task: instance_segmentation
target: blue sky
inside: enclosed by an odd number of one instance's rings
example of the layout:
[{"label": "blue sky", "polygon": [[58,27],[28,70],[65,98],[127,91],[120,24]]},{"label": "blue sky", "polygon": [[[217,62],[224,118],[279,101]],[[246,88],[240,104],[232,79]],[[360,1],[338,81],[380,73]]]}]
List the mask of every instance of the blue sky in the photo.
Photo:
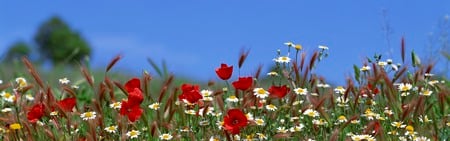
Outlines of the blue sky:
[{"label": "blue sky", "polygon": [[[352,73],[352,64],[362,65],[365,56],[371,56],[375,53],[382,53],[387,57],[391,53],[399,57],[400,36],[405,36],[408,51],[413,49],[426,57],[428,40],[429,36],[436,38],[439,30],[439,21],[443,20],[446,15],[450,14],[450,0],[439,0],[423,1],[415,0],[339,1],[303,1],[285,0],[281,1],[253,0],[239,1],[235,0],[223,1],[137,1],[130,2],[77,0],[69,2],[44,0],[40,1],[29,1],[25,4],[18,1],[0,1],[0,52],[4,52],[9,45],[18,40],[24,40],[31,43],[34,34],[39,25],[53,15],[59,15],[86,38],[94,49],[92,61],[95,66],[103,66],[117,54],[123,55],[124,59],[118,64],[120,68],[125,68],[135,73],[145,70],[151,70],[150,65],[146,62],[146,58],[150,57],[157,61],[166,60],[169,65],[170,71],[178,75],[188,76],[200,80],[218,79],[213,70],[222,63],[237,65],[238,54],[243,47],[252,50],[240,74],[247,75],[253,74],[259,64],[266,66],[265,73],[272,63],[278,49],[286,50],[283,43],[287,41],[292,41],[303,45],[305,51],[310,52],[316,50],[318,45],[327,45],[330,49],[330,56],[319,64],[315,71],[320,75],[324,75],[330,83],[343,83],[344,78]],[[388,46],[382,28],[383,23],[382,9],[387,10],[387,22],[393,31],[389,36],[391,49]],[[394,57],[394,62],[401,62],[398,57]]]}]

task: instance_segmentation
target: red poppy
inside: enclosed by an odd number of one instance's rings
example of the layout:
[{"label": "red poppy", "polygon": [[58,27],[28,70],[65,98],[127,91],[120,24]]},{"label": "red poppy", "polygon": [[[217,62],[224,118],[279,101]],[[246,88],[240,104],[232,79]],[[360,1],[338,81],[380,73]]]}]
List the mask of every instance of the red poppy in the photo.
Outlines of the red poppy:
[{"label": "red poppy", "polygon": [[380,128],[381,128],[380,122],[376,121],[374,125],[374,134],[376,135],[380,132]]},{"label": "red poppy", "polygon": [[199,87],[198,85],[184,84],[181,86],[182,92],[182,94],[178,97],[180,101],[185,101],[191,103],[196,103],[201,99],[204,97],[200,94]]},{"label": "red poppy", "polygon": [[379,93],[379,89],[378,88],[373,86],[369,83],[367,86],[370,91],[375,95]]},{"label": "red poppy", "polygon": [[291,90],[285,85],[281,86],[271,86],[268,91],[269,92],[271,97],[280,98],[282,98]]},{"label": "red poppy", "polygon": [[136,87],[137,89],[141,90],[140,85],[140,79],[136,78],[132,78],[132,79],[128,81],[125,85],[125,88],[127,92],[130,92],[135,90]]},{"label": "red poppy", "polygon": [[139,119],[143,112],[143,110],[140,106],[144,99],[143,96],[140,86],[140,81],[138,78],[134,78],[130,80],[125,84],[125,88],[128,93],[128,100],[123,100],[121,105],[120,114],[123,115],[127,115],[128,119],[132,122],[134,122]]},{"label": "red poppy", "polygon": [[360,92],[360,94],[364,97],[366,97],[370,95],[368,94],[372,95],[376,95],[380,92],[378,88],[369,83],[368,85],[363,87]]},{"label": "red poppy", "polygon": [[66,98],[62,100],[57,102],[57,104],[61,110],[68,112],[71,112],[74,107],[76,104],[76,98]]},{"label": "red poppy", "polygon": [[44,105],[40,103],[39,103],[37,104],[36,104],[31,108],[27,114],[27,118],[29,122],[34,123],[38,121],[42,116],[43,118],[44,112]]},{"label": "red poppy", "polygon": [[232,76],[233,66],[227,66],[227,64],[223,64],[222,62],[221,67],[217,68],[216,67],[216,71],[215,69],[216,73],[219,77],[220,78],[223,80],[227,80]]},{"label": "red poppy", "polygon": [[242,90],[244,91],[249,89],[253,84],[253,79],[250,75],[250,77],[239,77],[238,80],[233,82],[232,85],[233,85],[235,89]]},{"label": "red poppy", "polygon": [[240,128],[245,127],[247,124],[248,120],[244,113],[241,110],[237,109],[229,109],[226,116],[224,116],[224,129],[230,132],[232,133],[230,134],[239,134],[240,130]]},{"label": "red poppy", "polygon": [[132,122],[134,122],[139,119],[143,112],[143,110],[140,106],[140,104],[133,104],[128,102],[130,101],[124,101],[126,100],[122,101],[120,112],[121,115],[127,115],[128,119]]},{"label": "red poppy", "polygon": [[137,89],[132,90],[134,91],[129,91],[128,94],[128,102],[132,105],[140,105],[143,101],[144,100],[143,95],[141,91],[142,90],[140,90],[136,88]]}]

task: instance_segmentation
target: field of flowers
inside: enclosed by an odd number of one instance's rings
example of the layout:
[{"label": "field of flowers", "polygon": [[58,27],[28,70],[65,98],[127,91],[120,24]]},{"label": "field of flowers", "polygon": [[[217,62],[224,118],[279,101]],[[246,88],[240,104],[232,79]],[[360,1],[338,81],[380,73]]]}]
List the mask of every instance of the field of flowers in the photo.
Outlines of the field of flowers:
[{"label": "field of flowers", "polygon": [[[355,66],[353,77],[346,79],[346,86],[330,86],[325,79],[312,72],[320,61],[328,56],[329,50],[327,46],[320,46],[313,52],[305,52],[301,45],[290,42],[285,43],[286,49],[278,50],[274,62],[274,68],[269,72],[263,72],[260,66],[253,75],[241,76],[240,71],[250,52],[243,50],[236,64],[226,63],[218,64],[216,71],[218,81],[201,84],[184,83],[180,85],[176,84],[174,75],[166,75],[154,64],[155,69],[160,78],[145,72],[139,77],[128,78],[125,82],[115,80],[109,73],[116,62],[120,60],[120,56],[114,58],[105,70],[103,79],[94,78],[86,67],[81,66],[81,73],[84,77],[82,83],[74,83],[66,78],[61,78],[58,85],[49,85],[47,78],[42,78],[31,63],[24,57],[23,62],[28,71],[14,80],[3,80],[0,85],[1,98],[0,131],[0,140],[156,140],[303,140],[311,141],[338,140],[371,141],[410,140],[421,141],[450,139],[450,95],[449,83],[432,74],[433,64],[423,64],[414,52],[407,56],[402,40],[401,53],[401,60],[394,60],[377,56]],[[238,80],[230,80],[233,75]]]}]

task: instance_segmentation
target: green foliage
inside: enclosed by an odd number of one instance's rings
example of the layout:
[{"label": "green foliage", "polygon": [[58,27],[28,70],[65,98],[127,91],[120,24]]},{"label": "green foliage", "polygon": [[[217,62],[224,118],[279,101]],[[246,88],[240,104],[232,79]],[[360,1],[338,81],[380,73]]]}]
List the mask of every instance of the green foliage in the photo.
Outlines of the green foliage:
[{"label": "green foliage", "polygon": [[419,57],[416,55],[414,51],[412,51],[411,54],[412,59],[412,63],[413,67],[420,66],[421,62]]},{"label": "green foliage", "polygon": [[41,58],[50,60],[55,65],[66,63],[74,64],[80,61],[85,57],[89,57],[91,53],[91,49],[89,45],[81,36],[78,32],[74,31],[62,20],[56,16],[51,18],[40,26],[37,33],[35,35],[35,40],[41,53]]},{"label": "green foliage", "polygon": [[31,50],[28,44],[22,41],[18,41],[16,42],[10,46],[8,50],[5,55],[4,61],[10,62],[15,60],[19,60],[22,56],[29,56],[31,52]]}]

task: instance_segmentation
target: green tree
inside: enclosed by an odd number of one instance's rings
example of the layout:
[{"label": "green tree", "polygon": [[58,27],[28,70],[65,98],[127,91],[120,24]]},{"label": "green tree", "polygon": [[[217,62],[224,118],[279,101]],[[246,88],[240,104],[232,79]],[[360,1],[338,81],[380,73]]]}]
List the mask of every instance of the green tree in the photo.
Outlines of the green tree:
[{"label": "green tree", "polygon": [[39,50],[41,54],[41,59],[48,60],[52,61],[53,65],[59,65],[65,63],[74,64],[80,61],[84,58],[90,56],[91,52],[91,49],[88,43],[83,39],[79,33],[71,29],[62,19],[57,16],[54,16],[40,26],[34,38],[37,44]]},{"label": "green tree", "polygon": [[22,57],[25,56],[29,56],[31,52],[31,50],[28,44],[23,41],[18,41],[14,43],[13,43],[9,48],[4,57],[4,61],[8,62],[12,62],[13,61],[18,60]]}]

